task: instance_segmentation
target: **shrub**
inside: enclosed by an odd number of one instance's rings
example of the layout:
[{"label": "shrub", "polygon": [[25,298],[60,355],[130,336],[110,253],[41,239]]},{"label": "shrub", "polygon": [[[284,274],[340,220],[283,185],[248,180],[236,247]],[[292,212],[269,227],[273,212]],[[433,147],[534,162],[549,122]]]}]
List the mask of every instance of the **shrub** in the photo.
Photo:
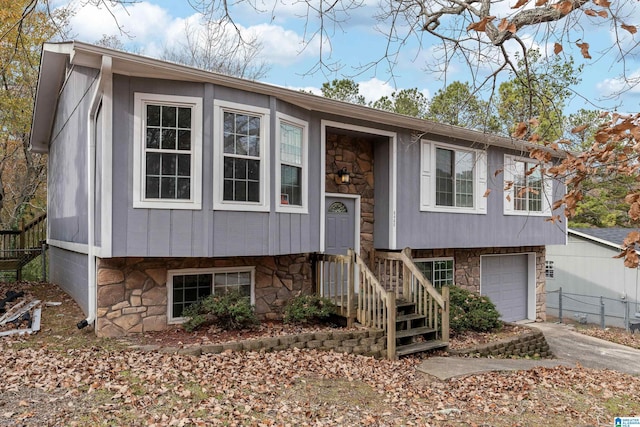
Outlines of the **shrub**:
[{"label": "shrub", "polygon": [[336,307],[329,299],[313,295],[301,295],[291,299],[285,307],[284,312],[284,323],[315,323],[326,319],[336,313]]},{"label": "shrub", "polygon": [[500,315],[495,306],[487,296],[481,296],[456,286],[450,286],[450,329],[452,334],[455,335],[469,330],[474,331],[483,332],[501,328],[502,323],[499,319]]},{"label": "shrub", "polygon": [[189,319],[183,324],[184,329],[191,332],[203,326],[215,325],[225,330],[236,329],[244,329],[255,325],[259,323],[253,307],[250,302],[250,298],[238,292],[230,292],[218,295],[210,295],[184,309],[183,315]]}]

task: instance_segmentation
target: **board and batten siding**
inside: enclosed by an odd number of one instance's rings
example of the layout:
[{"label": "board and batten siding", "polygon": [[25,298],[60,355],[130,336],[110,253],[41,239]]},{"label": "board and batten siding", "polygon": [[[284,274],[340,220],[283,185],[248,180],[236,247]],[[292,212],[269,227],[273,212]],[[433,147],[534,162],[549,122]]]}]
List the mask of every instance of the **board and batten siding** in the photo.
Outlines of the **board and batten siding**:
[{"label": "board and batten siding", "polygon": [[77,302],[85,314],[88,314],[88,308],[89,304],[88,300],[87,271],[88,266],[87,259],[87,255],[62,249],[51,245],[48,250],[49,258],[49,266],[50,282],[58,285]]},{"label": "board and batten siding", "polygon": [[47,205],[49,228],[49,239],[80,244],[88,244],[87,226],[88,220],[87,170],[88,112],[98,76],[98,70],[75,66],[70,73],[59,95],[55,119],[52,130],[48,159],[48,188]]},{"label": "board and batten siding", "polygon": [[[315,160],[309,160],[309,197],[308,214],[278,213],[276,207],[280,192],[275,183],[275,154],[276,110],[309,122],[309,159],[319,159],[319,124],[312,123],[308,112],[280,102],[267,96],[206,84],[134,78],[117,75],[114,80],[113,193],[113,224],[112,247],[114,257],[137,256],[168,257],[203,257],[271,255],[312,252],[319,250],[319,227],[315,226],[319,220],[319,183],[319,166]],[[202,210],[181,210],[133,208],[133,124],[134,96],[135,92],[201,97],[203,101],[203,125],[202,176],[196,179],[202,179]],[[213,144],[219,142],[214,136],[214,99],[218,99],[270,109],[269,141],[270,212],[213,211],[213,185],[216,185],[213,161]]]},{"label": "board and batten siding", "polygon": [[[504,168],[504,153],[515,154],[498,147],[489,147],[487,151],[487,187],[490,191],[487,200],[487,214],[478,214],[420,211],[420,166],[421,144],[417,141],[400,140],[398,150],[398,167],[397,204],[398,208],[397,225],[397,248],[407,247],[427,249],[446,248],[514,247],[523,245],[532,246],[555,244],[564,244],[566,233],[566,221],[554,224],[548,221],[546,217],[522,215],[503,215],[504,190],[503,173],[494,174]],[[554,181],[554,200],[565,190]],[[469,147],[452,141],[442,140],[441,142]]]}]

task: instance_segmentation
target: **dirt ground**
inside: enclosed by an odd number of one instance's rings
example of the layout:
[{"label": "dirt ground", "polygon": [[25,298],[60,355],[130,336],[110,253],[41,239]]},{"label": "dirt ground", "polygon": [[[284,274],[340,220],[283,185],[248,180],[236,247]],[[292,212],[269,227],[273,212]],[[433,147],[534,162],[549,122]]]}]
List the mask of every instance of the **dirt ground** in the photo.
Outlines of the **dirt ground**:
[{"label": "dirt ground", "polygon": [[[54,286],[46,284],[20,284],[30,297],[62,303],[58,306],[44,306],[42,310],[42,330],[35,335],[0,337],[0,426],[38,426],[205,425],[252,426],[285,425],[460,426],[521,426],[612,425],[614,417],[640,415],[640,379],[610,371],[568,367],[475,375],[443,381],[418,373],[415,369],[421,358],[412,357],[389,361],[357,356],[306,350],[297,350],[269,353],[227,353],[197,357],[129,350],[130,340],[97,339],[89,327],[79,331],[75,324],[84,317],[76,304]],[[174,330],[161,334],[149,334],[134,341],[186,345],[204,340],[212,342],[234,338],[218,332],[194,334]],[[273,324],[245,334],[289,332],[284,325]],[[0,284],[0,299],[8,289],[16,290],[17,284]],[[468,336],[469,342],[497,338],[493,337]]]}]

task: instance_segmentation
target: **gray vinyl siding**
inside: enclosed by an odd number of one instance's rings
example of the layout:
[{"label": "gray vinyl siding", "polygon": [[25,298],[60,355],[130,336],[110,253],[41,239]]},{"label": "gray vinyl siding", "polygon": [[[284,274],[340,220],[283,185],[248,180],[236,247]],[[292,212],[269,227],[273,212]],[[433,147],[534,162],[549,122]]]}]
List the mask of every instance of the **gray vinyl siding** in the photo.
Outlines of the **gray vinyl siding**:
[{"label": "gray vinyl siding", "polygon": [[[319,166],[316,160],[320,157],[319,124],[312,124],[308,112],[265,96],[207,84],[138,79],[114,75],[113,198],[113,256],[154,256],[205,257],[267,255],[313,252],[319,250]],[[133,124],[134,96],[136,92],[202,97],[203,101],[203,165],[202,184],[202,210],[133,209]],[[271,109],[269,173],[270,177],[270,212],[213,211],[213,187],[215,178],[213,168],[214,116],[213,101],[218,99]],[[308,214],[278,213],[275,206],[280,192],[275,181],[275,154],[276,110],[309,122],[310,131],[308,176],[310,187]]]},{"label": "gray vinyl siding", "polygon": [[74,67],[63,87],[58,100],[57,111],[52,131],[48,159],[48,219],[50,232],[48,238],[61,241],[86,244],[87,240],[87,148],[88,128],[87,117],[98,72],[97,70],[81,67]]},{"label": "gray vinyl siding", "polygon": [[[77,302],[85,314],[88,314],[88,290],[87,281],[88,277],[87,270],[87,255],[62,249],[57,247],[51,246],[48,251],[49,255],[50,265],[49,269],[51,282],[57,284]],[[81,319],[68,319],[68,321],[78,321]]]},{"label": "gray vinyl siding", "polygon": [[[487,214],[475,214],[428,212],[420,211],[420,143],[404,140],[399,144],[398,151],[397,247],[401,248],[406,247],[430,249],[443,248],[509,247],[531,245],[565,244],[566,222],[552,224],[546,217],[533,216],[503,215],[503,206],[505,202],[503,174],[494,174],[503,169],[505,149],[490,146],[487,151],[487,187],[491,192],[487,199]],[[556,197],[564,190],[555,185],[554,192]]]}]

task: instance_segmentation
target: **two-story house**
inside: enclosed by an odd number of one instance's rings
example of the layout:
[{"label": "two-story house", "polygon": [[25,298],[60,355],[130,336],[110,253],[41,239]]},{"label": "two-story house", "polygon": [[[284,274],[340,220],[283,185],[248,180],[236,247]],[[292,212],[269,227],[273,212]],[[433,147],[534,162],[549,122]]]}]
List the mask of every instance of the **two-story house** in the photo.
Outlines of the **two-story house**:
[{"label": "two-story house", "polygon": [[529,143],[342,102],[276,86],[236,78],[79,42],[44,45],[31,139],[33,151],[48,153],[48,233],[51,279],[76,299],[99,335],[111,336],[157,330],[182,321],[183,308],[206,295],[233,289],[249,294],[262,318],[278,318],[285,303],[295,294],[318,291],[316,254],[344,254],[350,247],[372,268],[376,253],[408,249],[413,262],[434,286],[456,284],[492,297],[505,321],[544,318],[545,245],[565,243],[566,225],[548,222],[552,197],[565,191],[562,185],[537,172],[530,174]]}]

